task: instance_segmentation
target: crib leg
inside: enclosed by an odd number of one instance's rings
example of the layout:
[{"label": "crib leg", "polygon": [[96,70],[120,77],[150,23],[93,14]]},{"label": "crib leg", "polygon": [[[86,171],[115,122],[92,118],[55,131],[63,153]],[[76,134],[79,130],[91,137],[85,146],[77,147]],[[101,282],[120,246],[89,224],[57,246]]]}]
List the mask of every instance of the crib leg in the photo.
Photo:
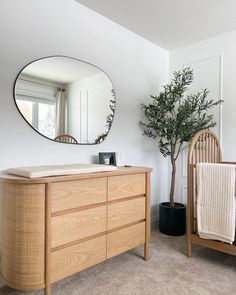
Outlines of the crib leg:
[{"label": "crib leg", "polygon": [[52,294],[51,291],[51,285],[49,284],[50,285],[46,285],[44,290],[44,294],[47,295],[51,295]]},{"label": "crib leg", "polygon": [[190,259],[192,256],[192,244],[190,240],[188,240],[187,245],[187,255]]}]

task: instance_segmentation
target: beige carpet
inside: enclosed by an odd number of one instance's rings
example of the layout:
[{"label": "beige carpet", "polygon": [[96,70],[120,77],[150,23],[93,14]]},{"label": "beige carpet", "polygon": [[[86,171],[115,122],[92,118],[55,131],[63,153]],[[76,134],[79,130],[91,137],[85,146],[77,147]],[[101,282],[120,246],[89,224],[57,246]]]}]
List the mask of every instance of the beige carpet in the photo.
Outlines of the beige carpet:
[{"label": "beige carpet", "polygon": [[[202,295],[225,295],[236,294],[236,257],[205,248],[199,247],[195,247],[193,253],[193,258],[187,258],[185,254],[185,237],[169,237],[155,232],[152,234],[151,247],[151,254],[150,261],[146,262],[139,257],[144,253],[142,247],[135,249],[77,274],[57,283],[53,287],[53,295],[149,295],[168,294],[175,295],[179,294],[184,295],[193,295],[197,294]],[[0,291],[0,295],[42,295],[43,291],[31,292],[21,292],[6,288],[2,288]]]}]

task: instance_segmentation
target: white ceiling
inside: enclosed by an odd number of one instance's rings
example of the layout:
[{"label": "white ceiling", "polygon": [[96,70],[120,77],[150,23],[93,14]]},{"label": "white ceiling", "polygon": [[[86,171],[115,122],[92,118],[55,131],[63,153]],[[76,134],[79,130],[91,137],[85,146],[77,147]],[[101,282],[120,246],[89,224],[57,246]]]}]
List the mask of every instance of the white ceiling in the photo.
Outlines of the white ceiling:
[{"label": "white ceiling", "polygon": [[54,82],[65,84],[71,83],[79,80],[96,74],[102,71],[99,68],[84,62],[71,58],[65,57],[55,56],[38,60],[28,65],[20,74],[25,74],[34,77]]},{"label": "white ceiling", "polygon": [[213,37],[231,31],[236,30],[236,0],[117,0],[75,0],[80,3],[136,33],[164,48],[170,50]]}]

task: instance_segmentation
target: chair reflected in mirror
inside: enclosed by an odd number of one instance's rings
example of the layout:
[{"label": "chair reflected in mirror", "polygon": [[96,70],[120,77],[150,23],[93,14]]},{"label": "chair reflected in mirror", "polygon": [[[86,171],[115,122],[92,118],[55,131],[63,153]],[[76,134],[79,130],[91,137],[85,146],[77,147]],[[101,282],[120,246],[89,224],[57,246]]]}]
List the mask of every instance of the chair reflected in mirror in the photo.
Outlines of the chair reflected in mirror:
[{"label": "chair reflected in mirror", "polygon": [[78,142],[73,136],[66,134],[62,134],[64,135],[60,135],[54,138],[56,139],[53,140],[60,142],[75,144],[78,144]]}]

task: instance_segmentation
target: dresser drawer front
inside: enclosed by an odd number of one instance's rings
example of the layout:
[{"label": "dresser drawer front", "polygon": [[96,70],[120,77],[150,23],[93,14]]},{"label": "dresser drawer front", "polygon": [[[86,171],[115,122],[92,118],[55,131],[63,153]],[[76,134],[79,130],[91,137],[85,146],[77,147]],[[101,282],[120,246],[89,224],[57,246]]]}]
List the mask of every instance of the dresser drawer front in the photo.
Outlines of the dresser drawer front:
[{"label": "dresser drawer front", "polygon": [[144,220],[145,218],[145,197],[124,201],[122,201],[108,205],[108,230],[109,230],[123,226],[138,221]]},{"label": "dresser drawer front", "polygon": [[145,243],[145,222],[143,222],[138,224],[107,234],[107,258],[109,258],[129,250],[135,247]]},{"label": "dresser drawer front", "polygon": [[135,196],[141,195],[145,194],[145,189],[146,191],[145,184],[145,173],[140,173],[142,174],[125,175],[119,176],[113,176],[108,178],[108,200],[113,200],[118,199]]},{"label": "dresser drawer front", "polygon": [[106,258],[106,235],[100,237],[83,242],[76,245],[72,246],[52,252],[52,258],[51,265],[52,269],[51,273],[53,282],[57,281],[75,273],[105,260]]},{"label": "dresser drawer front", "polygon": [[72,213],[56,216],[52,218],[52,248],[53,248],[75,241],[106,231],[106,206],[100,206],[98,207],[84,210]]},{"label": "dresser drawer front", "polygon": [[105,202],[106,202],[106,195],[107,179],[105,176],[104,178],[100,178],[79,180],[63,182],[53,183],[52,186],[52,190],[51,194],[52,200],[52,213],[74,208]]}]

